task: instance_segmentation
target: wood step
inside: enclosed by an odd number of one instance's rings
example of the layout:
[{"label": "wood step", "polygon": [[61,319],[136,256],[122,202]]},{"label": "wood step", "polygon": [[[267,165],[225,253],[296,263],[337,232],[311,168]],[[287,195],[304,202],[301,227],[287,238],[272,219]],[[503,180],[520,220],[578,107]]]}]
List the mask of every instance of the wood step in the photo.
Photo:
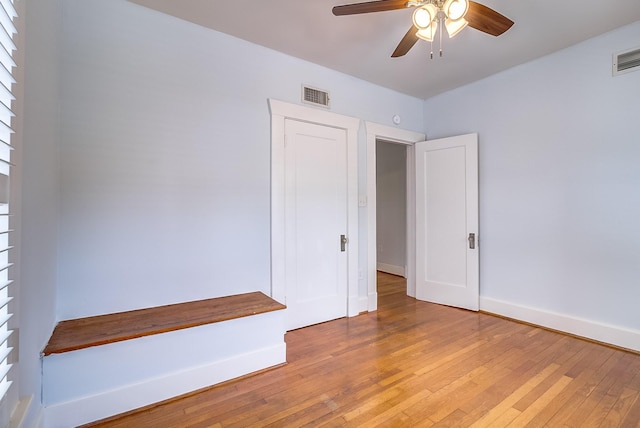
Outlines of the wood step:
[{"label": "wood step", "polygon": [[258,291],[241,294],[130,311],[63,321],[59,322],[43,352],[45,356],[152,335],[264,313],[283,309],[287,307]]}]

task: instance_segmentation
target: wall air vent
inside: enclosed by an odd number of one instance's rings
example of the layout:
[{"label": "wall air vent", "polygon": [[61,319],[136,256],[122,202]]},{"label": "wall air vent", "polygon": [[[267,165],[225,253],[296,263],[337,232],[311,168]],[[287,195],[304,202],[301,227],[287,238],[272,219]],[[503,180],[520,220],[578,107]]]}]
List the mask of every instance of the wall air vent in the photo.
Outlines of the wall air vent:
[{"label": "wall air vent", "polygon": [[329,93],[326,91],[322,90],[308,86],[304,85],[302,87],[302,102],[329,108],[329,100],[330,102]]},{"label": "wall air vent", "polygon": [[615,54],[613,56],[613,74],[614,76],[619,74],[640,70],[640,47],[635,49],[629,50]]}]

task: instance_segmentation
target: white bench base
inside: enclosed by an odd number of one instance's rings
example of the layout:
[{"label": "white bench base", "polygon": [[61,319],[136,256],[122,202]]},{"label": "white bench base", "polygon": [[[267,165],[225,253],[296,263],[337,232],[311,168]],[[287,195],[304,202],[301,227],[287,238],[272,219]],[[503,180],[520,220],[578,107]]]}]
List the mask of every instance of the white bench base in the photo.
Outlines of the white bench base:
[{"label": "white bench base", "polygon": [[286,354],[284,309],[236,319],[103,345],[60,354],[49,355],[43,358],[43,384],[44,428],[66,428],[91,422],[155,403],[286,362]]}]

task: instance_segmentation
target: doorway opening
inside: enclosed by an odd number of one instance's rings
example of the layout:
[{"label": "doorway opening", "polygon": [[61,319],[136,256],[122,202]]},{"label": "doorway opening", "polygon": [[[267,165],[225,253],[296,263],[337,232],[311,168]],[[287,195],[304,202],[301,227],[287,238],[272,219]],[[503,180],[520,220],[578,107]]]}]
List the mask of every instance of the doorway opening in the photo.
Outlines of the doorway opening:
[{"label": "doorway opening", "polygon": [[406,278],[407,262],[407,146],[382,140],[376,140],[376,188],[377,192],[376,199],[376,236],[377,240],[376,245],[377,271],[395,275]]},{"label": "doorway opening", "polygon": [[373,311],[377,309],[377,188],[376,166],[377,162],[376,146],[378,141],[405,146],[406,178],[406,230],[405,271],[408,295],[415,298],[415,174],[414,143],[426,140],[425,134],[372,123],[366,121],[367,139],[367,193],[368,197],[367,212],[368,223],[367,228],[367,274],[368,310]]},{"label": "doorway opening", "polygon": [[479,252],[476,245],[478,233],[478,134],[469,134],[425,141],[424,135],[413,133],[400,134],[401,130],[367,123],[367,188],[370,201],[368,208],[368,273],[369,310],[375,310],[377,301],[376,271],[377,267],[377,214],[376,149],[377,141],[382,140],[406,145],[407,185],[407,226],[406,259],[407,295],[431,302],[474,310],[479,310]]}]

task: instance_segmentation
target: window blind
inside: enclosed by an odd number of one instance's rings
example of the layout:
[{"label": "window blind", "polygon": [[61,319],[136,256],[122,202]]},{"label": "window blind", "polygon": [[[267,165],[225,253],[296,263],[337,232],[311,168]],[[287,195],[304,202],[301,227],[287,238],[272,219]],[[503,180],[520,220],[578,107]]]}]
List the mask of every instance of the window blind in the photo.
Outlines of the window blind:
[{"label": "window blind", "polygon": [[9,389],[11,382],[8,375],[11,368],[10,357],[12,350],[9,344],[9,338],[12,332],[8,325],[12,314],[9,304],[14,293],[11,292],[12,280],[10,279],[11,255],[9,191],[9,181],[11,166],[11,152],[13,148],[10,143],[13,132],[11,127],[14,114],[12,110],[12,103],[15,98],[12,94],[12,88],[14,83],[13,72],[16,65],[13,59],[13,54],[16,49],[13,39],[17,31],[13,22],[17,15],[12,0],[0,0],[0,400],[4,397]]}]

